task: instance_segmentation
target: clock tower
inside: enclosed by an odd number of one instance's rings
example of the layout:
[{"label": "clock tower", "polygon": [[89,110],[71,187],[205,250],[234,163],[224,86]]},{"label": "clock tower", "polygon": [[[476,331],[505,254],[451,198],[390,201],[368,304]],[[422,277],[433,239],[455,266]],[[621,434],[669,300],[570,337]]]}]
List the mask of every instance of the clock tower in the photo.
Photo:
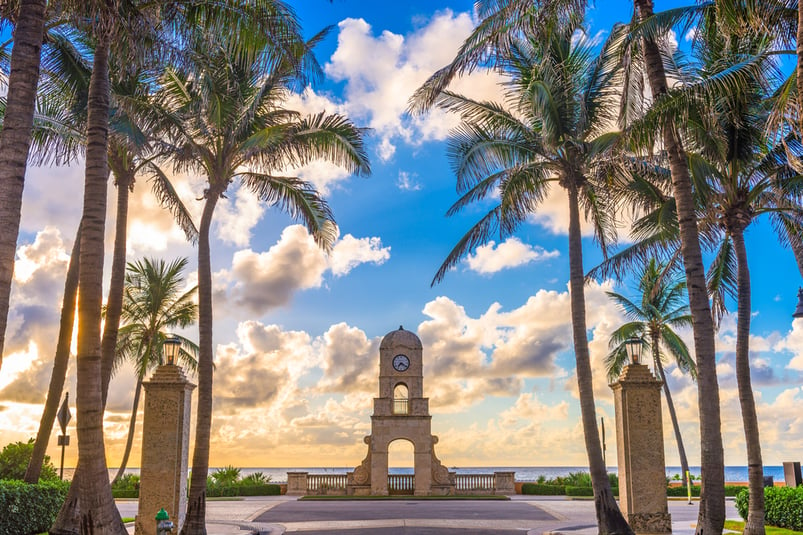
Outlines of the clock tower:
[{"label": "clock tower", "polygon": [[437,458],[434,451],[434,445],[438,439],[431,434],[431,416],[429,412],[428,398],[423,397],[423,345],[415,334],[400,327],[386,335],[381,342],[379,352],[379,397],[375,398],[371,434],[364,439],[368,447],[368,454],[361,464],[349,475],[349,493],[356,494],[385,495],[389,494],[388,479],[388,448],[390,443],[400,439],[409,441],[414,447],[414,495],[454,494],[453,477]]}]

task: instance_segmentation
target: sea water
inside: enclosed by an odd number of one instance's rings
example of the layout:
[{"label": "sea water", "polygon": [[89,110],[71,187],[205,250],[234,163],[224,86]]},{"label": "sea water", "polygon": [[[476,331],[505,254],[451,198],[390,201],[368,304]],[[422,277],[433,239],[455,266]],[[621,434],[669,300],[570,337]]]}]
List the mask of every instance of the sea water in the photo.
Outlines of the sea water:
[{"label": "sea water", "polygon": [[[541,475],[547,480],[565,476],[577,472],[589,472],[588,467],[580,466],[554,467],[512,467],[491,466],[487,467],[448,467],[450,471],[460,474],[487,474],[499,471],[514,471],[516,481],[537,481]],[[259,472],[270,477],[272,482],[287,482],[287,472],[307,472],[311,474],[343,474],[353,470],[355,466],[345,467],[245,467],[240,469],[240,477],[244,477],[254,473]],[[725,466],[725,482],[748,482],[747,466]],[[773,476],[775,481],[784,481],[783,466],[764,466],[764,476]],[[388,472],[395,474],[414,474],[413,467],[391,467]],[[681,470],[679,466],[666,466],[667,478],[673,479],[676,475],[680,476]],[[700,466],[691,466],[690,471],[693,476],[700,477]],[[64,468],[64,479],[71,479],[74,469],[69,468]],[[139,468],[127,468],[125,473],[139,474]],[[613,466],[608,467],[608,473],[617,474],[617,467]],[[116,474],[117,469],[109,469],[110,479]],[[209,475],[213,474],[218,468],[209,468]]]}]

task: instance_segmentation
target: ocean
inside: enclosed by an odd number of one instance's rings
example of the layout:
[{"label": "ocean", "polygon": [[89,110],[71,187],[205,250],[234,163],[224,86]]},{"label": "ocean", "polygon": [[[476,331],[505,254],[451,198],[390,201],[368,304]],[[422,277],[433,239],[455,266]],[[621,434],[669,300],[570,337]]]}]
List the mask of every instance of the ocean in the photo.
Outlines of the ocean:
[{"label": "ocean", "polygon": [[[498,471],[514,471],[516,481],[534,481],[543,475],[547,480],[560,476],[565,476],[573,472],[588,472],[588,467],[579,466],[567,467],[500,467],[449,467],[450,471],[460,474],[486,474]],[[242,477],[258,472],[271,477],[272,482],[286,482],[286,473],[294,471],[308,472],[312,474],[342,474],[353,470],[353,467],[262,467],[252,467],[242,468],[240,473]],[[747,466],[725,466],[725,482],[746,482],[748,479]],[[764,475],[773,477],[775,481],[784,481],[783,466],[764,466]],[[667,466],[666,471],[667,477],[671,479],[680,474],[680,466]],[[413,467],[389,468],[389,473],[408,474],[413,474]],[[64,468],[64,479],[70,479],[74,470],[73,468]],[[700,466],[691,466],[690,470],[693,476],[700,476]],[[127,468],[126,473],[139,474],[139,468]],[[109,469],[110,479],[116,474],[117,468]],[[608,473],[617,473],[617,467],[608,467]],[[214,473],[217,468],[210,468],[209,473]]]}]

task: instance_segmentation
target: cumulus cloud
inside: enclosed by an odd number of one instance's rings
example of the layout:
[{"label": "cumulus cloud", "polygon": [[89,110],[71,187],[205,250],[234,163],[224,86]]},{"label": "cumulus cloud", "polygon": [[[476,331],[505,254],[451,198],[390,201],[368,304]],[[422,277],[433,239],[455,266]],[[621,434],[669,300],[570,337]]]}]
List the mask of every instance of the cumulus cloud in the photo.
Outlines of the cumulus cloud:
[{"label": "cumulus cloud", "polygon": [[491,274],[506,269],[520,266],[536,261],[552,258],[559,256],[559,251],[546,251],[542,247],[526,244],[516,237],[511,237],[498,245],[493,241],[477,248],[474,254],[470,254],[466,259],[468,268],[481,274]]},{"label": "cumulus cloud", "polygon": [[292,225],[285,228],[278,242],[265,252],[256,252],[250,249],[239,250],[233,254],[231,269],[215,273],[217,297],[223,302],[230,301],[252,313],[261,314],[289,302],[296,291],[321,287],[326,272],[330,272],[335,276],[344,276],[357,266],[364,263],[383,264],[390,256],[390,247],[382,247],[381,239],[376,237],[356,238],[349,234],[337,240],[328,256],[315,243],[311,236],[302,225]]},{"label": "cumulus cloud", "polygon": [[[325,67],[326,73],[336,81],[345,81],[345,107],[351,117],[367,120],[380,136],[379,157],[385,162],[395,153],[395,143],[399,140],[413,144],[432,139],[443,139],[451,128],[457,124],[458,118],[438,110],[412,119],[405,116],[407,103],[412,94],[429,76],[452,60],[459,47],[472,30],[474,24],[469,14],[446,10],[437,14],[425,25],[411,34],[405,36],[386,31],[377,36],[365,20],[349,18],[339,22],[338,46]],[[457,91],[479,98],[499,98],[498,77],[483,69],[468,77],[457,81],[451,87]],[[365,55],[364,50],[372,50],[370,55]]]},{"label": "cumulus cloud", "polygon": [[213,225],[216,235],[222,242],[241,247],[249,246],[252,231],[264,214],[267,205],[258,199],[251,191],[244,188],[238,188],[231,199],[221,199],[216,207]]}]

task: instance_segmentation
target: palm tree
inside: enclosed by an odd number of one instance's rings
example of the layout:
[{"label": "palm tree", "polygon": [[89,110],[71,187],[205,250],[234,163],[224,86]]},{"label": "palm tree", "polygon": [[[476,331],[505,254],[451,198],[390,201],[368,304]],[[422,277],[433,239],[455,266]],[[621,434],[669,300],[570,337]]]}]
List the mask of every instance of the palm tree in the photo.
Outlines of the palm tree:
[{"label": "palm tree", "polygon": [[[128,264],[125,283],[125,291],[122,310],[122,321],[117,342],[116,364],[126,361],[134,363],[137,373],[137,379],[128,435],[123,458],[113,482],[119,479],[125,471],[133,442],[138,406],[143,380],[148,371],[164,363],[162,357],[162,347],[168,330],[191,325],[197,319],[197,306],[193,300],[198,286],[182,292],[183,272],[188,262],[185,257],[167,264],[162,260],[147,259]],[[197,366],[196,356],[198,348],[196,344],[184,337],[179,336],[181,343],[178,358],[188,369],[195,370]]]},{"label": "palm tree", "polygon": [[651,352],[656,373],[662,382],[666,401],[675,434],[681,466],[681,472],[684,476],[689,471],[689,467],[672,398],[665,375],[663,365],[670,355],[681,370],[696,378],[696,367],[685,343],[675,332],[674,328],[691,326],[691,317],[688,305],[685,301],[685,282],[677,279],[667,279],[667,266],[659,263],[654,259],[650,259],[643,268],[639,282],[640,303],[635,302],[623,295],[615,292],[606,292],[624,312],[629,321],[614,331],[609,342],[610,352],[605,360],[609,381],[615,381],[628,361],[624,343],[631,338],[639,338],[644,349]]},{"label": "palm tree", "polygon": [[[701,479],[702,489],[697,528],[697,534],[721,533],[725,518],[724,479],[724,454],[722,442],[719,392],[716,369],[715,329],[708,297],[705,274],[692,190],[691,178],[685,150],[674,121],[670,119],[663,123],[659,131],[664,150],[668,159],[678,217],[679,231],[693,325],[694,342],[698,375],[698,392],[701,446]],[[669,90],[663,58],[655,35],[645,32],[640,39],[647,78],[653,99],[653,105],[658,106]],[[654,15],[652,0],[634,0],[635,19],[642,24]]]},{"label": "palm tree", "polygon": [[207,180],[198,243],[199,325],[198,402],[195,444],[188,510],[182,533],[204,533],[205,501],[212,413],[212,371],[214,347],[212,337],[212,292],[209,233],[216,204],[235,179],[265,202],[288,212],[306,225],[319,245],[328,249],[335,238],[335,228],[331,211],[312,184],[284,174],[284,170],[321,157],[358,174],[367,175],[370,171],[362,140],[363,132],[342,116],[319,114],[307,117],[283,107],[283,100],[303,73],[298,69],[311,64],[311,47],[323,34],[308,43],[299,43],[289,56],[274,56],[275,61],[265,61],[267,54],[276,54],[267,42],[261,56],[238,62],[220,43],[198,42],[198,56],[204,58],[202,69],[193,73],[170,68],[161,79],[162,86],[157,97],[177,120],[170,139],[172,158],[177,169],[190,169],[203,173]]},{"label": "palm tree", "polygon": [[16,20],[7,95],[7,104],[0,139],[0,227],[3,231],[0,235],[0,366],[1,368],[9,306],[9,300],[20,220],[24,180],[30,146],[45,20],[47,0],[21,0],[18,5],[3,3],[0,14],[6,21],[12,17]]},{"label": "palm tree", "polygon": [[[499,232],[501,239],[509,235],[536,210],[554,181],[568,193],[570,286],[572,327],[582,419],[600,533],[632,533],[614,499],[605,468],[597,429],[585,314],[584,283],[580,213],[581,206],[594,226],[595,236],[604,250],[615,237],[612,216],[601,168],[611,147],[619,137],[616,132],[605,132],[604,126],[614,110],[611,86],[616,74],[611,68],[610,43],[619,37],[615,32],[597,59],[588,40],[572,38],[582,25],[578,18],[545,21],[538,37],[521,36],[508,42],[496,60],[503,68],[505,105],[494,102],[479,102],[446,90],[440,90],[432,101],[441,108],[461,114],[462,124],[450,135],[448,151],[461,197],[446,213],[451,216],[473,203],[498,195],[499,202],[469,230],[452,250],[436,274],[433,283],[441,280],[460,259]],[[433,87],[423,86],[415,95],[423,101],[432,95]],[[427,84],[439,82],[437,73]]]}]

